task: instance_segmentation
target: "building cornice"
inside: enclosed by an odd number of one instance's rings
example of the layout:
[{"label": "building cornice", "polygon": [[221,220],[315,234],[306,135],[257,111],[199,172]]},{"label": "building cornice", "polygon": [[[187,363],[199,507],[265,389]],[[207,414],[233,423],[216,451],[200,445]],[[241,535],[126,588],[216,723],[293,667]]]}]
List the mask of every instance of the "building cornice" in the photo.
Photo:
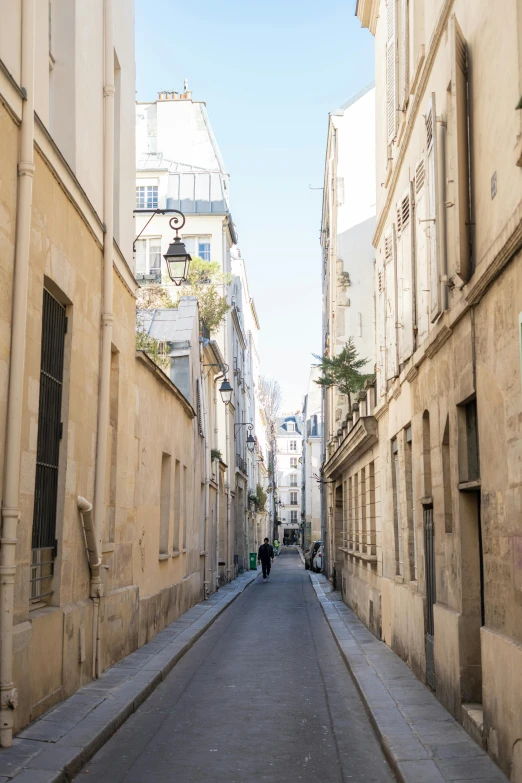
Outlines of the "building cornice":
[{"label": "building cornice", "polygon": [[323,468],[323,472],[326,477],[335,479],[348,467],[378,441],[378,425],[374,415],[360,418],[350,432],[347,434],[339,447],[325,464]]},{"label": "building cornice", "polygon": [[356,10],[355,12],[360,21],[363,28],[368,28],[375,37],[380,0],[357,0]]},{"label": "building cornice", "polygon": [[393,162],[393,168],[388,187],[386,200],[380,213],[373,239],[373,246],[377,248],[388,219],[388,215],[395,199],[395,191],[414,128],[429,80],[439,45],[455,0],[445,0],[429,45],[428,50],[412,104],[412,108],[407,118],[405,129],[397,157]]}]

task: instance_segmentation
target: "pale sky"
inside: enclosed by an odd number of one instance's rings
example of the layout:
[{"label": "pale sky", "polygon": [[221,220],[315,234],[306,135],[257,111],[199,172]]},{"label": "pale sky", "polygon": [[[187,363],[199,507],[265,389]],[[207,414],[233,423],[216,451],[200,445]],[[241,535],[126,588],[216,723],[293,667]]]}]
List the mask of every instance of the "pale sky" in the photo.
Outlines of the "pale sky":
[{"label": "pale sky", "polygon": [[319,241],[322,192],[308,187],[322,188],[328,113],[341,105],[374,79],[373,38],[354,15],[356,0],[217,0],[136,0],[137,100],[154,100],[160,90],[182,90],[185,77],[195,100],[204,100],[221,153],[231,177],[231,210],[261,326],[259,347],[263,374],[277,379],[283,388],[286,410],[300,409],[314,354],[321,351],[321,255]]}]

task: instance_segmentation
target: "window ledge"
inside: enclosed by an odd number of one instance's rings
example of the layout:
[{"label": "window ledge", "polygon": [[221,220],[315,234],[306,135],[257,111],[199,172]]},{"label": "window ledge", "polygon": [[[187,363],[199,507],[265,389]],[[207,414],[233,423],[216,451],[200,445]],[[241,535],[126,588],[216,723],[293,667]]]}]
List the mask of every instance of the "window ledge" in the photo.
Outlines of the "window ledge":
[{"label": "window ledge", "polygon": [[174,558],[179,557],[181,554],[180,550],[174,550],[171,555],[173,559]]},{"label": "window ledge", "polygon": [[115,544],[111,542],[105,542],[107,543],[102,543],[102,554],[104,554],[112,552],[115,550]]},{"label": "window ledge", "polygon": [[477,480],[461,482],[458,485],[459,491],[466,492],[470,492],[480,490],[481,486],[481,480],[477,478]]},{"label": "window ledge", "polygon": [[168,553],[160,553],[158,556],[158,560],[163,561],[169,559],[170,559],[171,555]]},{"label": "window ledge", "polygon": [[206,550],[202,550],[201,552],[200,550],[200,557],[206,556],[208,554]]},{"label": "window ledge", "polygon": [[355,558],[362,560],[366,562],[375,563],[378,561],[377,555],[372,555],[358,551],[346,548],[342,548],[342,551]]},{"label": "window ledge", "polygon": [[395,576],[395,582],[398,584],[404,584],[404,576],[399,574],[398,574],[396,575]]},{"label": "window ledge", "polygon": [[420,500],[421,505],[425,506],[429,506],[433,505],[433,497],[431,496],[425,496],[427,497],[422,497]]},{"label": "window ledge", "polygon": [[181,551],[184,555],[187,551],[186,547],[185,546]]}]

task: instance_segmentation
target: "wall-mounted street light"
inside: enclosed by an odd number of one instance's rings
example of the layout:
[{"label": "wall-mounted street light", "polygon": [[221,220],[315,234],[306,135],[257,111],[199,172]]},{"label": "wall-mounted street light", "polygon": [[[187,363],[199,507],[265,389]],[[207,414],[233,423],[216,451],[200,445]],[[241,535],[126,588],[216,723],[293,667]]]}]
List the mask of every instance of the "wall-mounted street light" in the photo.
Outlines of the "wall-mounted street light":
[{"label": "wall-mounted street light", "polygon": [[223,402],[227,407],[231,403],[233,391],[233,388],[230,383],[226,375],[219,388],[219,391]]},{"label": "wall-mounted street light", "polygon": [[242,426],[246,426],[249,432],[246,441],[247,447],[251,453],[254,451],[256,441],[253,435],[253,431],[254,425],[249,422],[239,422],[234,425],[234,440],[237,436],[236,433],[236,429]]},{"label": "wall-mounted street light", "polygon": [[169,222],[170,227],[176,232],[176,236],[170,245],[166,254],[163,256],[166,262],[170,279],[178,286],[186,280],[188,273],[191,256],[187,252],[185,245],[179,236],[178,232],[185,225],[186,219],[182,212],[174,210],[175,215]]}]

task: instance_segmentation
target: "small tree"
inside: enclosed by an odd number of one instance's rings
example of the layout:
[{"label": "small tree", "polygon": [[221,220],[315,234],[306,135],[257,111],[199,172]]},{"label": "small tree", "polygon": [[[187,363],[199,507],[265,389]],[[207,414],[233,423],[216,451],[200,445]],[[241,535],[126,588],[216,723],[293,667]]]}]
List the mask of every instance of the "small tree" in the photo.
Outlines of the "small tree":
[{"label": "small tree", "polygon": [[268,426],[269,434],[269,441],[276,437],[276,420],[282,404],[283,398],[282,390],[278,381],[261,375],[259,382],[259,396],[264,408]]},{"label": "small tree", "polygon": [[227,312],[231,309],[226,296],[222,296],[219,287],[229,285],[231,281],[230,275],[222,273],[219,264],[215,262],[207,262],[196,256],[191,261],[186,282],[179,291],[176,306],[180,298],[186,296],[195,296],[198,301],[200,317],[211,334],[215,333],[221,325]]},{"label": "small tree", "polygon": [[351,415],[352,409],[351,395],[356,393],[363,387],[366,380],[373,377],[371,374],[364,374],[359,371],[367,364],[368,360],[359,357],[354,341],[351,336],[341,351],[334,357],[313,355],[320,362],[316,365],[323,375],[316,382],[319,386],[328,387],[335,386],[341,394],[347,395],[349,411]]}]

